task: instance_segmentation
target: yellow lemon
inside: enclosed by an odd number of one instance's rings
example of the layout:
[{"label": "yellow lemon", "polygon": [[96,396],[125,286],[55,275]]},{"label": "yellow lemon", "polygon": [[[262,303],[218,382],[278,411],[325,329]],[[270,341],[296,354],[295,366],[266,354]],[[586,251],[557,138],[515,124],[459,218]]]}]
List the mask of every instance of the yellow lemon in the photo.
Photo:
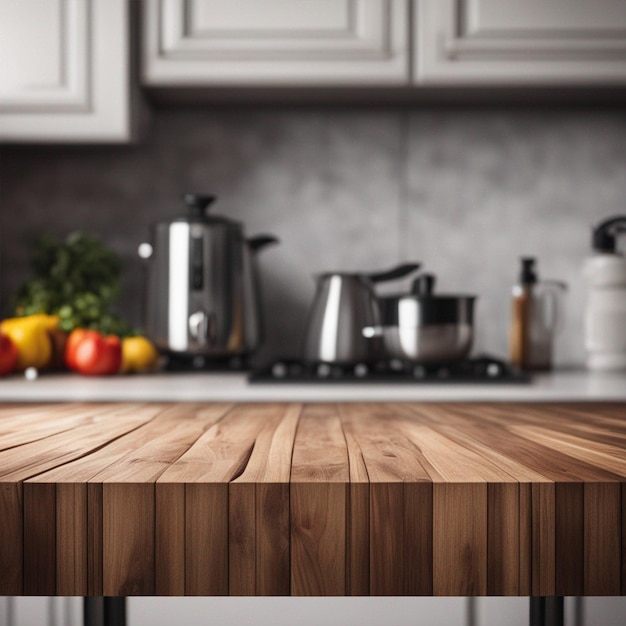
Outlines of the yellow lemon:
[{"label": "yellow lemon", "polygon": [[135,336],[122,339],[122,363],[120,369],[121,373],[136,372],[149,369],[155,366],[158,359],[158,353],[155,347],[146,337],[140,336]]}]

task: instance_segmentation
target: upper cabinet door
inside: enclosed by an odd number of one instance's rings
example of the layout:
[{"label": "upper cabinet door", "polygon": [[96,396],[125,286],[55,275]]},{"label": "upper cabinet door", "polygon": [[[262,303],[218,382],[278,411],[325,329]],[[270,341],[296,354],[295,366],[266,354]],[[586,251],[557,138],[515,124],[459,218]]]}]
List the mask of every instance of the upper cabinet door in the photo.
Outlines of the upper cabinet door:
[{"label": "upper cabinet door", "polygon": [[7,141],[42,142],[124,142],[131,137],[130,88],[129,7],[127,0],[0,0],[0,139]]},{"label": "upper cabinet door", "polygon": [[502,84],[595,85],[624,83],[626,79],[626,2],[622,0],[417,0],[414,15],[415,48],[414,81],[425,84],[456,84],[495,85]]},{"label": "upper cabinet door", "polygon": [[409,84],[408,43],[408,0],[152,0],[145,3],[144,79],[145,84],[159,86],[169,85],[188,86],[224,85],[263,86]]}]

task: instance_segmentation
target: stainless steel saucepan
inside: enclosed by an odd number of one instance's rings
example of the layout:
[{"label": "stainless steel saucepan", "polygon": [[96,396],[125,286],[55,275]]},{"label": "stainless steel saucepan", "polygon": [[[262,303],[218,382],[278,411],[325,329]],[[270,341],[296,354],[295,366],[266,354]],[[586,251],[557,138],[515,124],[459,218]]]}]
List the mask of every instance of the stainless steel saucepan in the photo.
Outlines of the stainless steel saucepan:
[{"label": "stainless steel saucepan", "polygon": [[465,358],[470,352],[474,336],[473,321],[476,295],[437,295],[433,294],[435,279],[431,274],[424,274],[416,279],[413,284],[412,293],[378,298],[381,322],[377,325],[366,326],[361,330],[366,338],[382,338],[387,356],[425,364],[449,362]]}]

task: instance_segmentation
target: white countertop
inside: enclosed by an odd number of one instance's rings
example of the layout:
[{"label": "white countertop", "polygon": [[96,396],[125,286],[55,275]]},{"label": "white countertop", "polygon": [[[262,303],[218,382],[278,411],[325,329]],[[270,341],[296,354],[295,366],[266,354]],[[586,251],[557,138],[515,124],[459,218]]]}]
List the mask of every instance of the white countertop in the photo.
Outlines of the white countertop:
[{"label": "white countertop", "polygon": [[243,373],[166,373],[92,378],[69,374],[45,374],[33,381],[28,381],[22,376],[15,375],[0,380],[0,402],[23,401],[43,402],[68,401],[234,401],[241,402],[274,401],[343,402],[374,401],[398,402],[407,401],[444,401],[448,402],[479,401],[626,401],[626,373],[593,373],[571,370],[533,376],[531,384],[426,384],[422,383],[386,384],[313,383],[305,384],[286,383],[250,384]]}]

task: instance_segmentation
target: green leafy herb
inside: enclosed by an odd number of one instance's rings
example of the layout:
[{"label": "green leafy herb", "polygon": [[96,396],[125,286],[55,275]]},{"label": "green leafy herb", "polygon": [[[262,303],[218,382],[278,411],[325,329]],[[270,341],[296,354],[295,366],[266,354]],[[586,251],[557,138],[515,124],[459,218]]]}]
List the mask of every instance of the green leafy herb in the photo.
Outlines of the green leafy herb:
[{"label": "green leafy herb", "polygon": [[125,336],[133,333],[127,323],[114,312],[114,304],[120,293],[121,262],[116,254],[102,244],[98,238],[81,232],[71,233],[63,242],[47,235],[40,236],[35,243],[32,264],[35,275],[21,286],[16,297],[16,314],[20,316],[41,313],[60,315],[60,329],[70,331],[77,327],[93,329],[103,333]]}]

